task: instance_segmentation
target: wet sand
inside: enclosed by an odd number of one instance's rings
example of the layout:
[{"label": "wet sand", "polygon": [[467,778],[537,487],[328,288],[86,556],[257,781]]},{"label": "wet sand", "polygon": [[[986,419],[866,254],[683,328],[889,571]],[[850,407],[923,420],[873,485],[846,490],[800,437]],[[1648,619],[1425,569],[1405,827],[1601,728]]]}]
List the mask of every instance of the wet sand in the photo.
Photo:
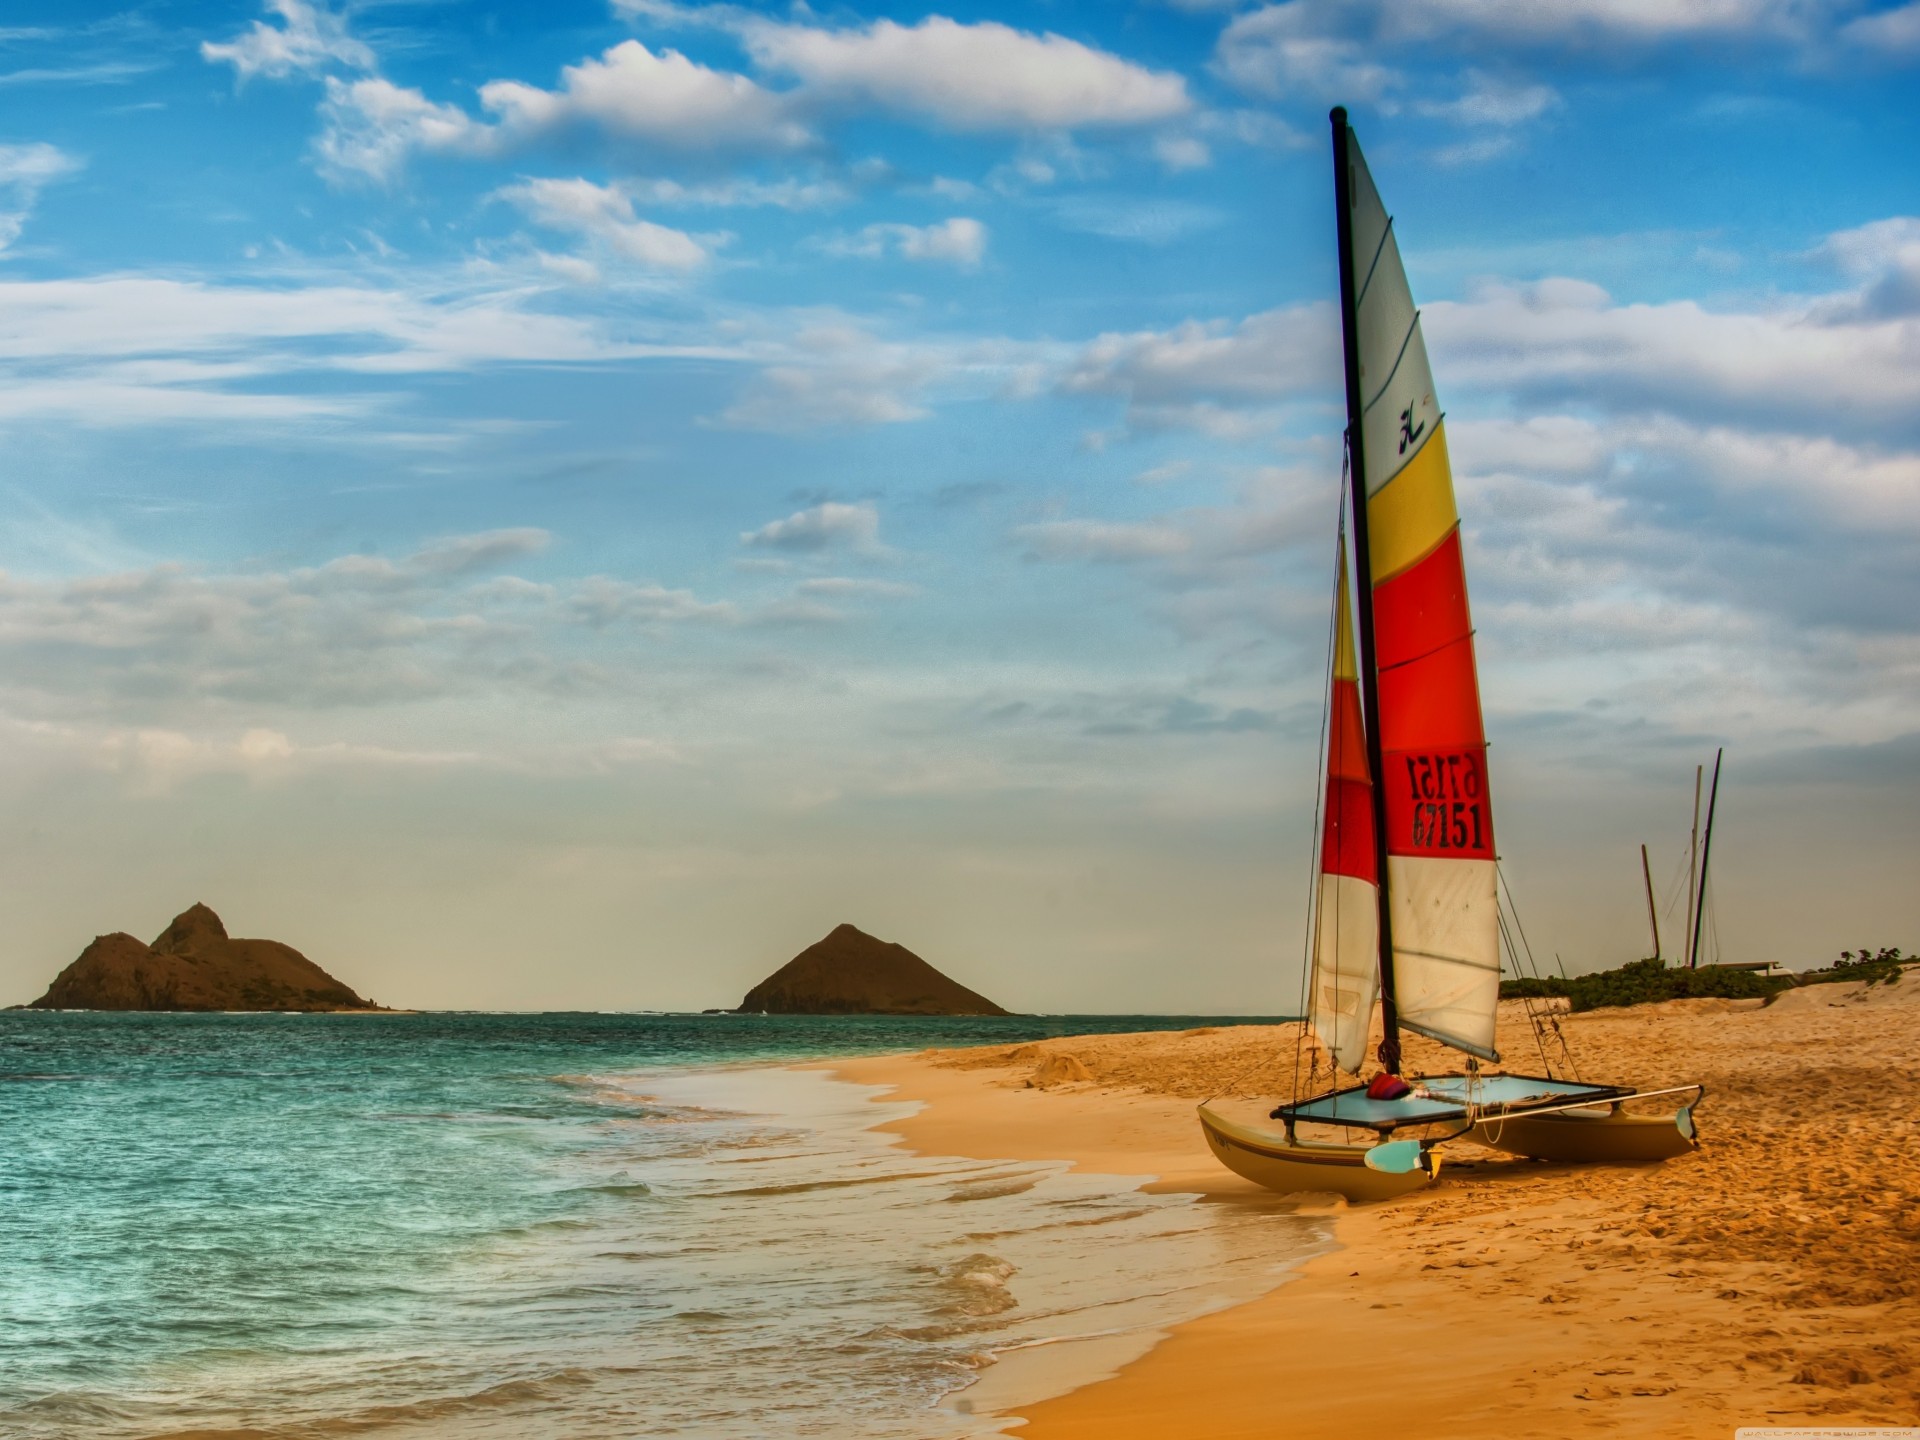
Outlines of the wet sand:
[{"label": "wet sand", "polygon": [[[1263,1298],[1177,1327],[1150,1351],[1089,1384],[1086,1363],[1063,1357],[1057,1398],[998,1411],[1024,1440],[1351,1435],[1393,1426],[1439,1440],[1509,1437],[1730,1435],[1740,1425],[1920,1424],[1920,971],[1894,986],[1827,985],[1794,990],[1771,1004],[1701,1000],[1557,1017],[1582,1077],[1652,1087],[1704,1081],[1700,1151],[1656,1167],[1572,1167],[1512,1160],[1456,1145],[1436,1187],[1382,1206],[1339,1208],[1336,1249]],[[891,1125],[914,1150],[989,1158],[1054,1158],[1226,1203],[1323,1206],[1340,1202],[1279,1201],[1219,1168],[1201,1142],[1192,1106],[1222,1090],[1242,1098],[1221,1108],[1250,1117],[1289,1087],[1293,1027],[1237,1027],[1179,1033],[1091,1037],[836,1063],[837,1073],[926,1103],[919,1115]],[[1520,1004],[1503,1005],[1500,1043],[1513,1070],[1539,1071],[1532,1029]],[[1440,1049],[1415,1042],[1414,1069],[1455,1069]],[[998,1408],[990,1370],[977,1408]]]}]

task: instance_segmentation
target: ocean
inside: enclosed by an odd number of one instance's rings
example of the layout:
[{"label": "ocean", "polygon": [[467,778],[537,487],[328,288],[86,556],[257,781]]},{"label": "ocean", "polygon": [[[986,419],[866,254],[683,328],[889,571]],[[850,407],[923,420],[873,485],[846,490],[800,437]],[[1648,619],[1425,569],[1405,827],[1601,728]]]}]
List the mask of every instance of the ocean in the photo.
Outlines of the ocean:
[{"label": "ocean", "polygon": [[969,1410],[963,1388],[997,1356],[1088,1336],[1139,1335],[1270,1287],[1283,1263],[1325,1247],[1324,1222],[1260,1205],[1206,1204],[1047,1164],[916,1156],[869,1127],[912,1109],[788,1061],[1077,1034],[1246,1022],[1195,1017],[868,1018],[599,1014],[161,1015],[5,1012],[0,1026],[0,1435],[65,1440],[168,1435],[574,1440],[590,1437],[956,1437],[994,1432]]}]

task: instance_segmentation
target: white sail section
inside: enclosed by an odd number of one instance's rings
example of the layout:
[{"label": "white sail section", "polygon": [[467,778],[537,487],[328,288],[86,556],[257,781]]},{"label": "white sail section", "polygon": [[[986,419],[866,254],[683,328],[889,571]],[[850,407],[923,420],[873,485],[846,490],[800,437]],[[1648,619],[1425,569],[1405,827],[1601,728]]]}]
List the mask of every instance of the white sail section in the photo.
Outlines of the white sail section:
[{"label": "white sail section", "polygon": [[1363,408],[1362,435],[1366,467],[1365,492],[1370,498],[1394,477],[1433,435],[1441,419],[1423,336],[1391,224],[1356,143],[1350,147],[1357,332],[1361,396]]},{"label": "white sail section", "polygon": [[1393,929],[1395,990],[1400,1025],[1481,1058],[1496,1060],[1495,1025],[1500,974],[1495,861],[1389,855],[1388,891]]},{"label": "white sail section", "polygon": [[1358,1074],[1366,1058],[1378,987],[1378,900],[1375,886],[1362,878],[1326,872],[1320,876],[1313,962],[1310,1018],[1314,1031],[1342,1070]]}]

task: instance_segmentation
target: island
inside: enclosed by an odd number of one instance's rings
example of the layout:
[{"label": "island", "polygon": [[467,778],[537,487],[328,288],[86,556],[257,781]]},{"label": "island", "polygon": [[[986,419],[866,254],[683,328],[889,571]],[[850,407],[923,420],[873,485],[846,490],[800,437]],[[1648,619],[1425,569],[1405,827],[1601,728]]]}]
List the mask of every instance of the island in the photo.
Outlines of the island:
[{"label": "island", "polygon": [[739,1013],[869,1015],[996,1016],[1012,1013],[955,981],[900,944],[881,941],[850,924],[841,924],[750,990],[740,1006]]},{"label": "island", "polygon": [[26,1008],[137,1011],[285,1011],[326,1012],[382,1010],[291,947],[271,939],[231,939],[217,913],[198,902],[176,917],[150,946],[123,931],[98,937],[56,977],[45,994]]}]

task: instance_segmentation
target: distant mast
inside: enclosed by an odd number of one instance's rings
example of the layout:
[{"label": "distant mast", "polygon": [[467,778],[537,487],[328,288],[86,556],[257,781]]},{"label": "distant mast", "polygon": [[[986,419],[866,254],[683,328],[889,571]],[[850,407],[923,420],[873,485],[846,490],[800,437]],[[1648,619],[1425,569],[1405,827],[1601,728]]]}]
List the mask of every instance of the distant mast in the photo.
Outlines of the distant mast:
[{"label": "distant mast", "polygon": [[1694,929],[1696,890],[1698,866],[1700,803],[1704,767],[1697,765],[1692,824],[1690,840],[1685,938],[1691,952]]},{"label": "distant mast", "polygon": [[1705,834],[1701,852],[1698,895],[1694,910],[1694,927],[1691,942],[1689,968],[1697,968],[1700,936],[1705,924],[1705,906],[1714,818],[1717,802],[1717,788],[1724,748],[1716,750],[1716,763],[1711,785]]},{"label": "distant mast", "polygon": [[1643,842],[1640,846],[1643,864],[1643,878],[1645,883],[1653,945],[1653,958],[1658,960],[1662,958],[1662,950],[1659,933],[1647,847]]}]

